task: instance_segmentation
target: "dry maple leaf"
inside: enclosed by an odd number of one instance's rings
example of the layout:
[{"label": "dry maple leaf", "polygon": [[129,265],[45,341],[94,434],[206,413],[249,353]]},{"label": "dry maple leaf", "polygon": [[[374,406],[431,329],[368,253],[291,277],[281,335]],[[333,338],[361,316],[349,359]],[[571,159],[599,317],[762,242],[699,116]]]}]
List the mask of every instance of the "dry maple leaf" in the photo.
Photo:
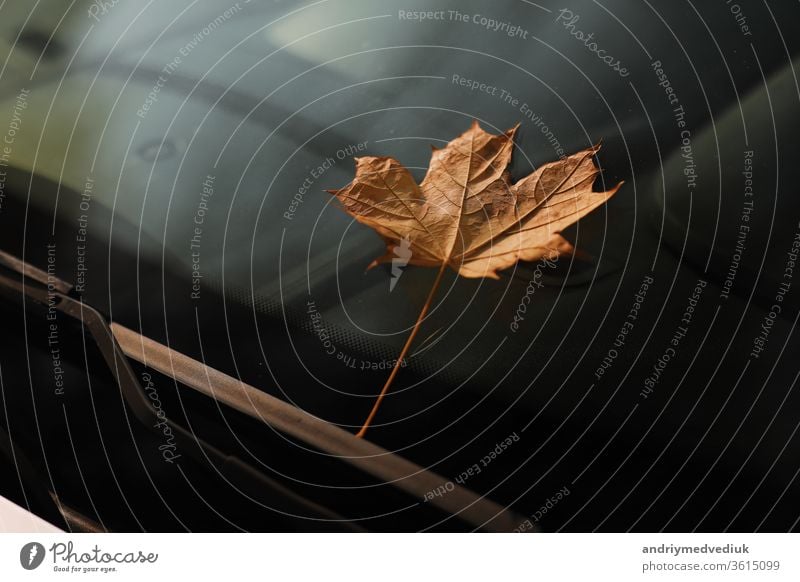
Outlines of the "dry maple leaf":
[{"label": "dry maple leaf", "polygon": [[[500,135],[487,134],[475,121],[467,131],[440,149],[434,147],[428,172],[419,186],[408,170],[397,161],[388,157],[356,157],[356,176],[346,188],[332,191],[349,214],[382,235],[387,251],[369,266],[392,261],[400,247],[411,253],[407,264],[439,268],[439,273],[417,321],[397,361],[402,362],[429,308],[444,271],[449,266],[466,278],[499,278],[497,271],[513,266],[518,260],[533,261],[541,258],[573,253],[575,249],[559,232],[608,200],[622,184],[607,191],[593,192],[592,187],[599,170],[593,160],[600,146],[594,146],[558,161],[546,164],[515,183],[511,183],[507,167],[511,160],[517,126]],[[398,370],[396,365],[359,435],[363,436]]]},{"label": "dry maple leaf", "polygon": [[499,135],[488,134],[474,121],[470,129],[441,149],[434,148],[428,171],[420,186],[398,161],[388,157],[356,157],[356,179],[343,189],[332,192],[355,219],[377,231],[384,239],[388,251],[369,266],[391,261],[396,255],[395,249],[404,238],[412,251],[409,264],[432,267],[446,264],[466,277],[498,277],[497,271],[513,266],[518,260],[535,261],[548,254],[572,253],[575,248],[558,233],[610,198],[620,186],[604,192],[592,192],[592,185],[599,170],[592,159],[600,146],[595,146],[555,162],[546,164],[512,185],[507,169],[511,159],[517,127]]}]

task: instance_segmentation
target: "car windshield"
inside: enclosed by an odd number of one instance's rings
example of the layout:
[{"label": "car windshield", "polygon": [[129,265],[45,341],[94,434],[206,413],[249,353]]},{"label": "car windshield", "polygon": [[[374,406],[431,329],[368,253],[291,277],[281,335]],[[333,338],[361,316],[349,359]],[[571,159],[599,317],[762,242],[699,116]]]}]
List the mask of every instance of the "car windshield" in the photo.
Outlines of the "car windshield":
[{"label": "car windshield", "polygon": [[[532,426],[538,436],[503,461],[520,468],[553,431],[566,427],[577,442],[598,417],[604,444],[660,381],[659,361],[687,313],[686,341],[726,346],[740,322],[716,306],[739,305],[753,329],[770,310],[786,255],[795,236],[796,203],[775,170],[780,139],[781,172],[792,170],[797,83],[793,68],[800,46],[781,26],[796,21],[787,2],[746,10],[707,4],[575,0],[567,7],[534,1],[422,0],[210,1],[41,0],[0,4],[0,235],[4,250],[73,285],[73,295],[115,321],[350,432],[358,430],[395,365],[400,371],[370,435],[376,443],[451,476],[474,463],[476,453]],[[348,213],[335,193],[355,180],[357,160],[394,158],[421,184],[434,154],[474,125],[495,136],[518,126],[505,179],[516,183],[545,165],[597,145],[595,193],[622,186],[608,203],[559,231],[578,250],[554,260],[518,261],[494,278],[468,278],[448,268],[406,357],[397,361],[437,278],[437,264],[422,266],[365,218]],[[743,181],[761,175],[762,207],[746,220],[753,235],[739,246]],[[519,473],[494,492],[508,504],[529,492]],[[688,360],[682,362],[712,376],[723,355]],[[658,409],[647,409],[641,428],[657,422]],[[598,453],[573,459],[576,474]],[[694,316],[699,297],[715,299]],[[791,377],[793,370],[778,368],[773,380]],[[677,397],[688,410],[697,394]],[[787,308],[776,325],[791,325]],[[634,340],[624,322],[636,320]],[[388,251],[386,264],[370,265]],[[666,440],[675,426],[659,428]],[[800,305],[790,293],[785,305]]]}]

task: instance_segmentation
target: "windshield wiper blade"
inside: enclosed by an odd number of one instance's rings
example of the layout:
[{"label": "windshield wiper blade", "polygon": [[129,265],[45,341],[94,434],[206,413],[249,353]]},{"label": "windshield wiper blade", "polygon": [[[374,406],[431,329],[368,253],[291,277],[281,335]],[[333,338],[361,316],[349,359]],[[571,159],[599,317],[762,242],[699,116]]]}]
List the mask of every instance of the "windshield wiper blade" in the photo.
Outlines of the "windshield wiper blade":
[{"label": "windshield wiper blade", "polygon": [[[0,250],[0,266],[23,276],[18,280],[0,273],[0,289],[12,290],[43,305],[50,306],[81,322],[98,346],[128,405],[138,419],[152,430],[157,421],[162,422],[134,373],[128,357],[178,382],[325,453],[397,488],[419,501],[426,499],[429,504],[469,524],[476,530],[510,532],[525,521],[512,511],[423,467],[321,419],[248,384],[114,322],[110,324],[100,312],[73,295],[71,285]],[[326,508],[293,492],[236,457],[222,452],[173,421],[167,420],[173,434],[193,451],[197,445],[207,455],[220,461],[224,467],[256,482],[321,515],[357,530],[363,529]],[[433,497],[428,494],[444,485],[448,485],[446,494]]]},{"label": "windshield wiper blade", "polygon": [[0,290],[15,291],[39,304],[53,308],[80,322],[95,342],[118,385],[122,396],[138,421],[152,431],[164,431],[163,426],[168,426],[178,444],[201,462],[215,460],[215,468],[230,478],[247,481],[276,494],[276,500],[282,500],[282,507],[276,509],[293,515],[301,508],[312,513],[325,520],[355,531],[364,531],[362,527],[323,506],[296,493],[254,468],[237,457],[225,453],[173,421],[160,415],[147,397],[107,320],[100,312],[82,301],[67,294],[71,292],[72,286],[2,251],[0,266],[22,275],[19,280],[0,273]]}]

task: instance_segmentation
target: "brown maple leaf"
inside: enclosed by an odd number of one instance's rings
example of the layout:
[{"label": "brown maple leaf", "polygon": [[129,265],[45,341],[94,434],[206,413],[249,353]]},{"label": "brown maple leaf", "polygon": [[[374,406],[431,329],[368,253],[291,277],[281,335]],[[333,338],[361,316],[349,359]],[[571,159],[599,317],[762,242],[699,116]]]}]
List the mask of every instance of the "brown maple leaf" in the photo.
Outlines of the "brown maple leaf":
[{"label": "brown maple leaf", "polygon": [[533,261],[542,258],[574,253],[575,249],[559,232],[610,199],[622,183],[607,191],[593,192],[592,187],[599,170],[593,159],[600,146],[594,146],[558,161],[546,164],[515,183],[511,182],[507,168],[511,160],[517,126],[500,135],[487,134],[475,121],[467,131],[440,149],[434,148],[425,179],[418,185],[407,169],[391,157],[357,157],[355,179],[343,189],[331,191],[349,214],[381,235],[388,249],[369,266],[392,261],[401,249],[409,264],[439,268],[439,273],[426,302],[392,373],[358,436],[363,436],[406,354],[429,308],[445,269],[449,267],[470,278],[499,278],[497,271],[513,266],[518,260]]},{"label": "brown maple leaf", "polygon": [[546,164],[516,183],[511,183],[507,168],[511,160],[517,126],[500,135],[489,135],[474,121],[470,129],[441,149],[434,148],[427,174],[419,186],[404,165],[389,157],[356,157],[356,177],[347,187],[332,192],[342,203],[345,210],[360,222],[375,229],[384,239],[388,250],[369,267],[397,258],[396,249],[404,239],[411,252],[409,264],[429,267],[447,265],[466,277],[498,277],[497,271],[513,266],[518,260],[535,261],[546,255],[572,253],[575,248],[558,233],[611,198],[620,185],[604,192],[592,192],[592,185],[599,171],[593,159],[600,146],[592,147],[558,161]]}]

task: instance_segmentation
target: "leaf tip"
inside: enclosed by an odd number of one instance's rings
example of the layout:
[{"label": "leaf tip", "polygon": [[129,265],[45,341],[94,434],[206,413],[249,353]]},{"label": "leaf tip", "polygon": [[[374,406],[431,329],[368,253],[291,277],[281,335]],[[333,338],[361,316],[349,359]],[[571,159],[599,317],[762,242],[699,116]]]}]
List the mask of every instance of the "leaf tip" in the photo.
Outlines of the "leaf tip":
[{"label": "leaf tip", "polygon": [[371,262],[366,268],[364,272],[365,273],[369,272],[376,267],[387,262],[386,255],[382,255]]},{"label": "leaf tip", "polygon": [[594,261],[594,257],[586,251],[580,248],[573,247],[570,252],[564,252],[564,254],[572,254],[576,259],[591,263]]}]

